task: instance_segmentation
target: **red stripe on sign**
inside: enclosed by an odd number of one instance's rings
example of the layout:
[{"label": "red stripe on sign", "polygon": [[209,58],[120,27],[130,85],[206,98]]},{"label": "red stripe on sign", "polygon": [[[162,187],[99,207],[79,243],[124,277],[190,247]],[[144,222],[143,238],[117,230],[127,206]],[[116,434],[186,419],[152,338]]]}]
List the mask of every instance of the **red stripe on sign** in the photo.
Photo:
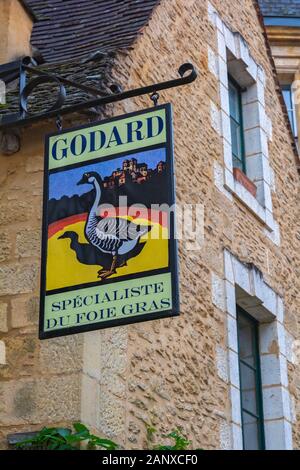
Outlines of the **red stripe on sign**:
[{"label": "red stripe on sign", "polygon": [[83,214],[79,214],[68,217],[60,220],[49,225],[48,230],[48,238],[51,238],[54,234],[68,226],[75,223],[86,220],[88,214],[86,213],[81,213]]},{"label": "red stripe on sign", "polygon": [[[142,218],[159,224],[164,227],[168,227],[168,216],[166,212],[140,208],[132,208],[121,207],[113,209],[112,208],[104,209],[101,214],[102,217],[129,216],[133,218],[133,220],[137,218]],[[88,213],[82,213],[65,218],[60,220],[56,222],[51,223],[48,228],[48,238],[50,238],[58,232],[71,225],[78,222],[86,221]]]}]

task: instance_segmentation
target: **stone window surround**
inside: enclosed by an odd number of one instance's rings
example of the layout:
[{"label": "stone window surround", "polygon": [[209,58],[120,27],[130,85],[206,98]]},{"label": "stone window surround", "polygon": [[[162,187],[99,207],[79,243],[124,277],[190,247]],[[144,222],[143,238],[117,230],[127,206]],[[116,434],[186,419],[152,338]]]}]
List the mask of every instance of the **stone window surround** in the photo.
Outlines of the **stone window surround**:
[{"label": "stone window surround", "polygon": [[283,323],[284,317],[284,307],[282,298],[267,285],[263,279],[262,274],[252,265],[246,265],[242,263],[227,250],[224,250],[225,292],[225,305],[227,325],[228,367],[228,379],[230,387],[232,448],[235,450],[242,449],[242,440],[239,367],[238,358],[238,338],[236,312],[236,304],[240,305],[247,312],[259,321],[260,353],[265,433],[266,449],[288,450],[292,448],[292,421],[291,402],[288,387],[286,347],[285,341],[286,333]]},{"label": "stone window surround", "polygon": [[[272,124],[265,111],[265,74],[262,68],[256,64],[249,52],[248,46],[240,34],[232,32],[221,19],[214,7],[209,2],[208,7],[208,15],[216,30],[217,40],[217,56],[209,47],[208,52],[209,68],[218,80],[221,107],[220,112],[215,104],[211,102],[211,113],[212,125],[222,138],[223,144],[224,167],[222,176],[220,166],[215,162],[215,184],[230,200],[233,196],[242,202],[263,224],[265,228],[265,233],[275,244],[280,245],[279,228],[273,217],[273,212],[271,192],[275,190],[273,173],[269,164],[268,141],[272,139]],[[256,198],[241,184],[234,179],[233,172],[229,110],[228,71],[245,90],[242,94],[245,138],[245,152],[247,171],[247,176],[257,185],[257,194]]]}]

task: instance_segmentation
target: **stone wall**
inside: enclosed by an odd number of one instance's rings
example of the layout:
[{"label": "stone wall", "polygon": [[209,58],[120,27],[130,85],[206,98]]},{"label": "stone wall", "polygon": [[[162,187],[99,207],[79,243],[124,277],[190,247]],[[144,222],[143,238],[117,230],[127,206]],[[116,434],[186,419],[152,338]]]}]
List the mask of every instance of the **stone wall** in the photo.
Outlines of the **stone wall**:
[{"label": "stone wall", "polygon": [[[181,63],[191,61],[199,72],[198,79],[191,85],[161,92],[160,102],[172,102],[174,117],[175,164],[177,182],[177,199],[179,203],[203,204],[205,217],[205,239],[201,251],[188,251],[183,241],[179,243],[181,317],[156,321],[39,342],[37,338],[38,289],[44,133],[49,129],[36,126],[23,131],[21,152],[10,157],[0,157],[1,174],[0,217],[1,228],[0,249],[0,316],[1,339],[6,349],[6,361],[0,347],[1,372],[0,427],[3,447],[7,432],[27,430],[46,424],[68,423],[80,417],[92,427],[129,448],[146,446],[146,424],[165,432],[181,426],[194,445],[210,449],[231,447],[229,390],[226,359],[224,355],[227,345],[226,316],[222,307],[223,291],[218,292],[221,300],[216,306],[212,299],[212,278],[224,278],[223,251],[225,247],[242,262],[253,263],[263,274],[265,280],[284,300],[286,306],[285,327],[291,338],[299,338],[299,322],[297,317],[300,261],[297,202],[299,182],[289,134],[284,122],[262,33],[252,1],[211,1],[231,30],[239,31],[248,43],[253,57],[266,72],[266,110],[273,123],[273,139],[269,144],[270,161],[275,177],[276,192],[272,193],[274,217],[280,226],[281,244],[277,247],[265,234],[264,227],[248,209],[235,199],[229,200],[214,184],[214,162],[223,166],[222,141],[210,122],[210,101],[220,106],[217,80],[208,68],[208,46],[216,52],[215,33],[208,17],[206,0],[162,0],[130,53],[120,53],[114,70],[115,78],[126,89],[175,77]],[[152,106],[148,97],[125,101],[107,109],[108,114],[115,115]],[[296,404],[299,400],[300,386],[299,367],[289,362],[290,393]],[[299,445],[300,433],[299,424],[294,425],[294,446]]]},{"label": "stone wall", "polygon": [[0,418],[0,448],[6,446],[6,434],[13,432],[20,432],[50,424],[63,424],[78,419],[80,412],[81,367],[82,361],[82,337],[76,336],[56,339],[45,342],[38,341],[39,284],[41,237],[43,171],[43,142],[45,133],[55,130],[53,123],[51,127],[29,128],[23,131],[21,152],[10,157],[0,156],[1,173],[0,204],[0,342]]},{"label": "stone wall", "polygon": [[0,0],[0,15],[1,19],[0,40],[0,64],[12,61],[21,56],[25,56],[30,55],[31,51],[30,43],[30,39],[33,23],[33,19],[32,19],[18,0]]},{"label": "stone wall", "polygon": [[[147,28],[129,55],[120,57],[116,75],[128,89],[174,77],[180,64],[186,61],[192,62],[198,69],[199,77],[192,85],[163,92],[160,102],[172,102],[174,118],[175,163],[177,182],[177,201],[181,203],[203,203],[205,213],[205,242],[200,252],[187,251],[184,244],[180,242],[180,287],[182,316],[178,319],[162,320],[128,327],[128,354],[127,375],[121,379],[126,387],[126,419],[122,424],[128,447],[145,445],[145,422],[153,425],[162,431],[167,431],[181,425],[195,445],[210,448],[230,447],[230,403],[224,354],[227,344],[226,320],[221,303],[218,309],[212,302],[212,274],[224,279],[223,252],[225,247],[244,263],[252,263],[262,272],[265,280],[283,298],[286,307],[285,328],[296,339],[299,334],[298,308],[299,270],[299,235],[297,231],[298,210],[297,201],[299,182],[289,133],[285,125],[260,24],[252,1],[238,2],[217,1],[211,2],[229,28],[240,33],[247,42],[254,59],[266,72],[266,111],[273,123],[273,138],[269,145],[270,162],[274,175],[276,193],[272,192],[274,216],[280,227],[281,243],[279,247],[266,237],[264,227],[249,210],[236,200],[230,201],[214,186],[214,162],[224,165],[221,139],[210,123],[210,100],[220,108],[217,80],[208,68],[208,46],[217,52],[215,33],[207,15],[208,2],[171,0],[161,2]],[[299,370],[289,361],[289,379],[292,402],[299,403]],[[130,111],[150,105],[149,98],[127,101],[120,111]],[[299,427],[294,425],[294,446],[299,445]],[[300,410],[296,404],[296,416]]]}]

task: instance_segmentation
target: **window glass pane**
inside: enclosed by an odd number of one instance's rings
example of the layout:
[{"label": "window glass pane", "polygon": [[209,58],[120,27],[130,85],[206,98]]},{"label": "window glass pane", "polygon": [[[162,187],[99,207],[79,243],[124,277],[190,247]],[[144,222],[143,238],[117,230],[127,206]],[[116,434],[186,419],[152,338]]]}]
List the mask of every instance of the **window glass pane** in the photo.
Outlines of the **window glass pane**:
[{"label": "window glass pane", "polygon": [[295,136],[295,128],[294,111],[293,106],[292,93],[291,86],[285,86],[282,88],[282,92],[285,103],[288,113],[289,118],[292,128],[294,134]]},{"label": "window glass pane", "polygon": [[245,171],[244,159],[243,138],[243,131],[241,109],[241,92],[239,88],[229,77],[229,104],[230,116],[231,134],[232,148],[233,166],[239,168],[243,171]]},{"label": "window glass pane", "polygon": [[234,168],[238,168],[243,171],[244,171],[244,169],[242,161],[238,158],[233,155],[233,166]]},{"label": "window glass pane", "polygon": [[231,118],[231,129],[232,149],[232,153],[234,162],[237,162],[237,166],[241,168],[242,169],[243,167],[242,158],[242,144],[241,129],[240,125],[239,125]]},{"label": "window glass pane", "polygon": [[243,412],[243,422],[244,444],[244,449],[247,450],[260,450],[259,439],[259,437],[258,420],[247,413]]},{"label": "window glass pane", "polygon": [[257,322],[239,307],[237,307],[237,319],[238,333],[239,355],[240,385],[242,416],[242,420],[244,448],[249,450],[264,449],[263,413],[262,410],[262,393],[260,375],[260,368],[258,346],[258,331]]},{"label": "window glass pane", "polygon": [[253,335],[254,331],[253,330],[253,326],[250,321],[246,318],[240,315],[238,325],[239,343],[240,351],[239,349],[240,359],[241,359],[248,364],[253,367],[255,367],[255,358],[253,350],[253,340],[254,342]]},{"label": "window glass pane", "polygon": [[229,97],[230,113],[231,117],[233,117],[239,124],[240,120],[240,116],[239,93],[237,89],[230,82],[229,85]]},{"label": "window glass pane", "polygon": [[256,372],[246,365],[241,362],[240,365],[241,393],[242,405],[243,409],[255,415],[257,415],[256,387]]},{"label": "window glass pane", "polygon": [[289,118],[292,128],[293,133],[295,136],[294,120],[294,115],[293,111],[289,111],[288,114]]}]

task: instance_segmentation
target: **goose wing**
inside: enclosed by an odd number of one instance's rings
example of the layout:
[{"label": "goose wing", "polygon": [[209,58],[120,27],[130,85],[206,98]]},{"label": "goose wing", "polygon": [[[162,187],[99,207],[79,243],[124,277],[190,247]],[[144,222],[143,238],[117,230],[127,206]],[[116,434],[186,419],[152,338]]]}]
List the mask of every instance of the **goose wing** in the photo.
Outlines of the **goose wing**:
[{"label": "goose wing", "polygon": [[96,229],[98,236],[102,237],[104,236],[108,238],[116,239],[120,241],[128,241],[133,240],[137,238],[143,234],[139,226],[129,220],[124,218],[117,218],[106,218],[101,220],[97,225]]},{"label": "goose wing", "polygon": [[96,227],[95,232],[97,239],[97,246],[101,249],[106,252],[111,252],[116,251],[122,246],[123,242],[118,236],[115,227],[116,225],[113,218],[106,218],[108,219],[103,219],[98,223]]}]

